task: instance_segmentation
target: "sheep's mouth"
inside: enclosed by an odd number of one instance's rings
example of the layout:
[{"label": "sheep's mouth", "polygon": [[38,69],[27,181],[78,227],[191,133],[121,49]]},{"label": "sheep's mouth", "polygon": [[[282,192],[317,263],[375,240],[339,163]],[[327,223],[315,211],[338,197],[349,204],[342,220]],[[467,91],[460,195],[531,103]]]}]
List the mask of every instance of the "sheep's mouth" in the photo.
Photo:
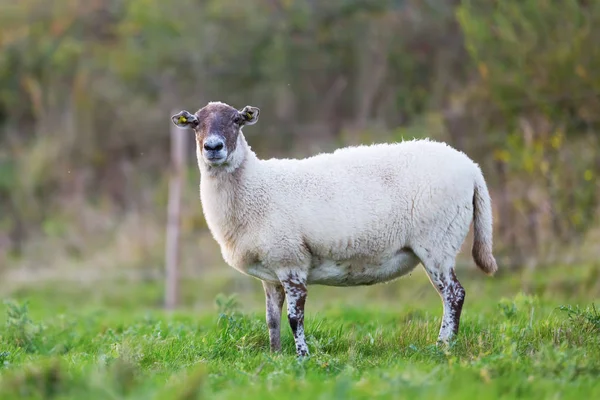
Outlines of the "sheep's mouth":
[{"label": "sheep's mouth", "polygon": [[216,155],[205,155],[205,160],[208,164],[212,166],[216,166],[220,165],[224,163],[226,159],[226,156]]}]

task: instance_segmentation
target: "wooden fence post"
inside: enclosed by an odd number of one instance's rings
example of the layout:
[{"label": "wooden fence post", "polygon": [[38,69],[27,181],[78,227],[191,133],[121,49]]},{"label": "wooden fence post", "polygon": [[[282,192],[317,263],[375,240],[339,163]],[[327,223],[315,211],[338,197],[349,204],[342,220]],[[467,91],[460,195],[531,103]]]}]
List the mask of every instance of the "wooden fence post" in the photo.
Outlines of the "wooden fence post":
[{"label": "wooden fence post", "polygon": [[[174,309],[178,305],[179,295],[179,248],[182,192],[184,186],[186,154],[187,154],[185,146],[188,132],[179,129],[173,124],[171,124],[170,134],[171,152],[171,159],[169,183],[166,235],[165,264],[166,279],[165,284],[165,307],[170,310]],[[178,111],[173,111],[171,115],[175,114]]]}]

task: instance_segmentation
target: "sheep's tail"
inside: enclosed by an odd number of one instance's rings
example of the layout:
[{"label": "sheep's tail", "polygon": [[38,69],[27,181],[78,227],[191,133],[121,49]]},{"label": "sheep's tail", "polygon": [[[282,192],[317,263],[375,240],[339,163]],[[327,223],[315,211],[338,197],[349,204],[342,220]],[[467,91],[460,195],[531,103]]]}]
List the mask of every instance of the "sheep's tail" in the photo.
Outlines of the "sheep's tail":
[{"label": "sheep's tail", "polygon": [[496,261],[492,253],[493,235],[493,221],[490,195],[481,171],[475,180],[474,194],[473,199],[474,213],[473,217],[474,233],[474,240],[472,250],[472,255],[477,266],[484,272],[489,275],[494,275],[498,268]]}]

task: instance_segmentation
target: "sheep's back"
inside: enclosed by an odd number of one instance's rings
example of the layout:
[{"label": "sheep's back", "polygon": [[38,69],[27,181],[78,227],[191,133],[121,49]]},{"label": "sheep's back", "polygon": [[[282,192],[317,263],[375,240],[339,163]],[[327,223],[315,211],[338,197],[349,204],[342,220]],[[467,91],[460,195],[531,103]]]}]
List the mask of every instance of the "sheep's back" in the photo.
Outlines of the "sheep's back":
[{"label": "sheep's back", "polygon": [[459,204],[469,205],[472,201],[474,176],[478,173],[478,167],[464,154],[442,143],[421,140],[401,143],[346,148],[302,160],[269,160],[264,163],[265,169],[262,173],[271,186],[273,208],[278,210],[269,226],[280,231],[276,235],[302,235],[302,240],[316,252],[329,253],[324,255],[354,256],[351,252],[370,252],[374,254],[402,244],[419,224],[431,223],[437,216],[448,212]]}]

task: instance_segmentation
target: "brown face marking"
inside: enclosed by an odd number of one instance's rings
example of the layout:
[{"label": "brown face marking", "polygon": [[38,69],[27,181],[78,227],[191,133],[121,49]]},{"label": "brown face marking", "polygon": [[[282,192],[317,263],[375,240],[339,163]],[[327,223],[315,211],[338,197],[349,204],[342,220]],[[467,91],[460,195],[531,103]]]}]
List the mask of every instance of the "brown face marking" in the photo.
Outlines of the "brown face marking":
[{"label": "brown face marking", "polygon": [[309,355],[308,347],[306,343],[304,331],[304,313],[307,294],[307,289],[305,279],[301,278],[297,273],[291,272],[281,280],[286,296],[288,308],[288,319],[295,341],[297,354],[300,358]]},{"label": "brown face marking", "polygon": [[237,145],[237,141],[243,121],[238,110],[224,103],[210,103],[196,113],[199,123],[195,129],[197,142],[200,149],[203,149],[204,140],[209,136],[216,135],[221,137],[225,143],[225,147],[229,155],[236,150]]},{"label": "brown face marking", "polygon": [[283,286],[266,282],[263,282],[263,286],[266,298],[266,315],[267,325],[269,330],[270,346],[272,352],[277,352],[281,350],[280,329],[282,308],[285,297]]}]

